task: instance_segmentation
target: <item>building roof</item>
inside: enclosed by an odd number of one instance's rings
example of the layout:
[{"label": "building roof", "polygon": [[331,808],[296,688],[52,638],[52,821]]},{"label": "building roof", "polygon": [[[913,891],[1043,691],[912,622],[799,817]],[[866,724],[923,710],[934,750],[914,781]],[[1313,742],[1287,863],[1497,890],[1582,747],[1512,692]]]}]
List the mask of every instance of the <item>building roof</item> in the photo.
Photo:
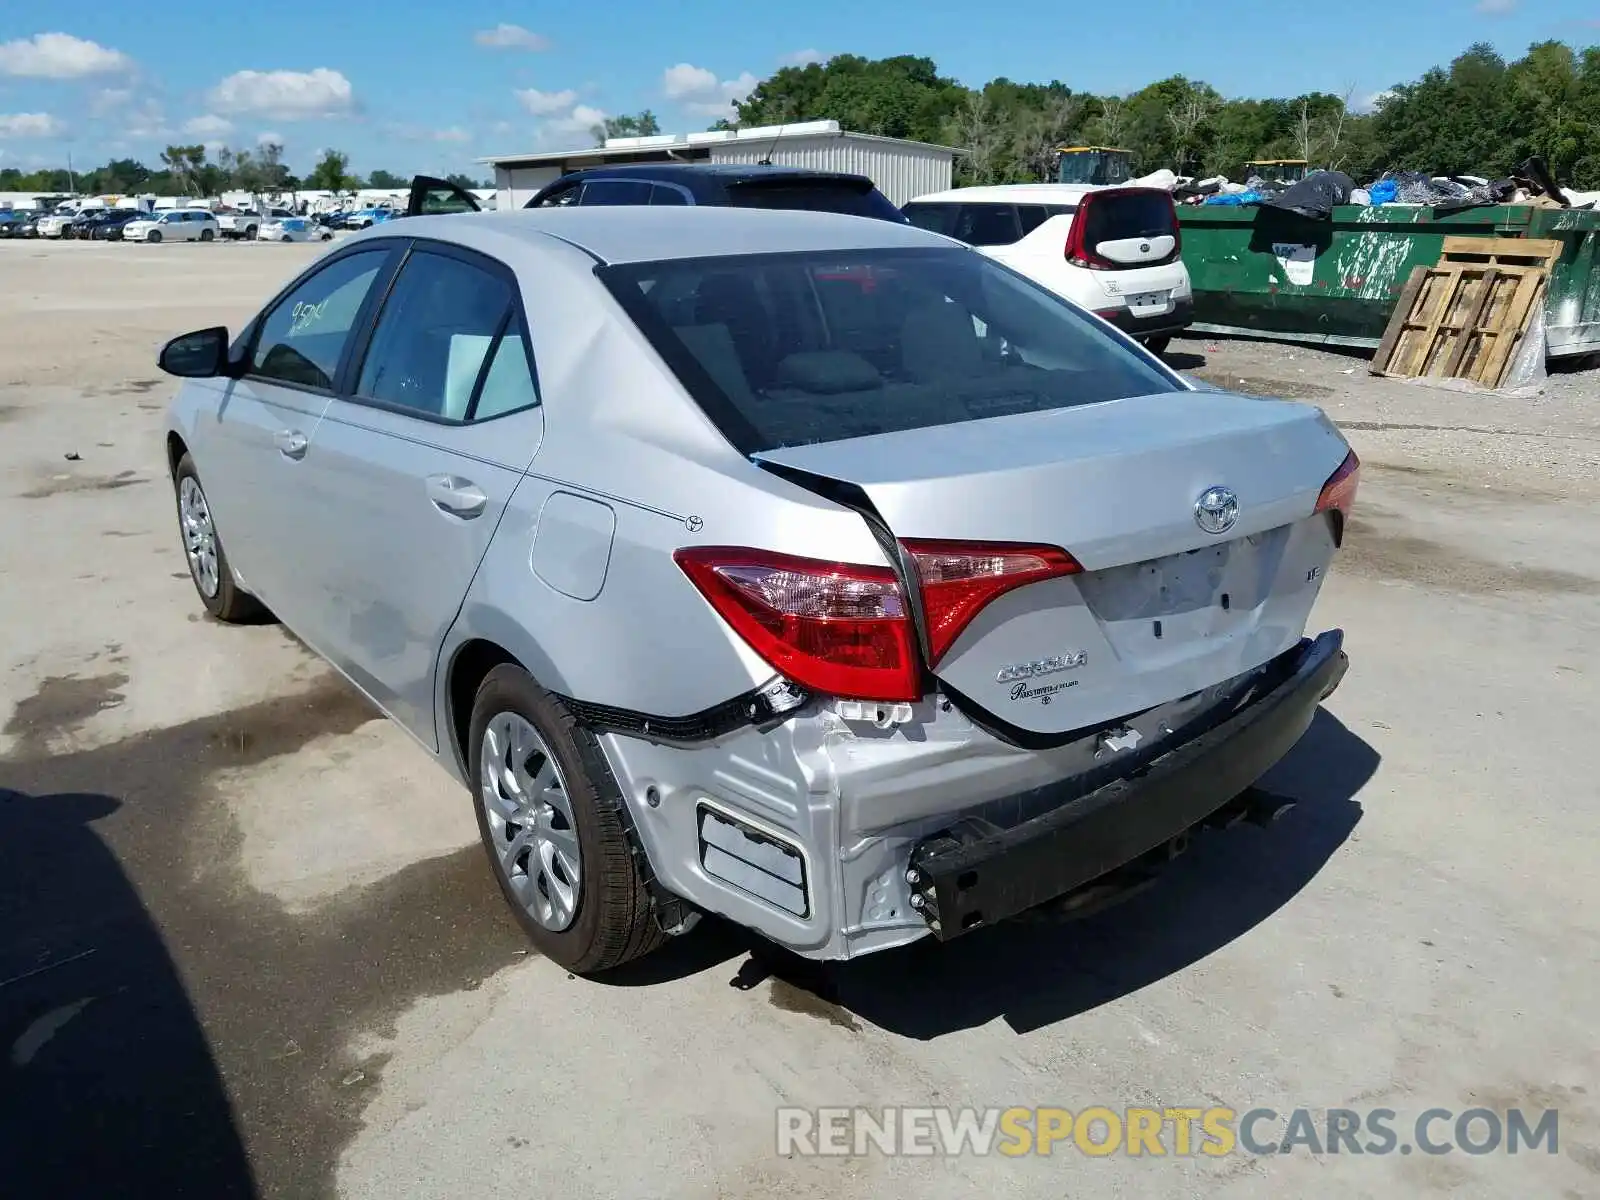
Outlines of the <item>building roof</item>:
[{"label": "building roof", "polygon": [[580,248],[608,264],[760,253],[925,248],[962,248],[962,244],[908,224],[871,218],[804,210],[727,208],[711,206],[576,207],[521,209],[411,217],[400,222],[380,224],[359,237],[416,236],[472,243],[485,236],[537,243],[552,237]]},{"label": "building roof", "polygon": [[546,151],[485,157],[476,161],[501,167],[526,167],[592,160],[625,159],[633,155],[657,156],[677,150],[708,150],[713,147],[733,144],[742,145],[754,142],[780,143],[792,139],[826,137],[918,147],[952,155],[964,153],[958,148],[904,139],[844,131],[835,119],[684,134],[673,134],[633,137],[607,138],[604,145],[561,151]]}]

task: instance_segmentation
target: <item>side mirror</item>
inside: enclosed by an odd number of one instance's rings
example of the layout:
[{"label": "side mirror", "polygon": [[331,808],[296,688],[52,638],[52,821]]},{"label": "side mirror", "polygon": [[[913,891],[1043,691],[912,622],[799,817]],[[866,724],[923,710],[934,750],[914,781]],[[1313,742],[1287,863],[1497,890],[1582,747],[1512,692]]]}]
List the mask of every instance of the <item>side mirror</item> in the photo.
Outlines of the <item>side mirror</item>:
[{"label": "side mirror", "polygon": [[158,358],[158,366],[166,373],[183,378],[206,378],[230,375],[228,329],[219,326],[185,334],[171,340],[163,347]]}]

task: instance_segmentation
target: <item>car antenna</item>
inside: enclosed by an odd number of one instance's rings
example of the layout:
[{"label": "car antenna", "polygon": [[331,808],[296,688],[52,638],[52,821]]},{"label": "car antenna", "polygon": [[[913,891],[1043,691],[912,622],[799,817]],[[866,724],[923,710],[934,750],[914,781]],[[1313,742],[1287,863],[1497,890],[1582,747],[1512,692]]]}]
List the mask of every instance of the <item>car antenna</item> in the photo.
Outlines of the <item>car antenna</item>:
[{"label": "car antenna", "polygon": [[758,162],[758,165],[770,166],[774,165],[772,161],[771,156],[783,134],[786,124],[780,123],[775,134],[764,155]]}]

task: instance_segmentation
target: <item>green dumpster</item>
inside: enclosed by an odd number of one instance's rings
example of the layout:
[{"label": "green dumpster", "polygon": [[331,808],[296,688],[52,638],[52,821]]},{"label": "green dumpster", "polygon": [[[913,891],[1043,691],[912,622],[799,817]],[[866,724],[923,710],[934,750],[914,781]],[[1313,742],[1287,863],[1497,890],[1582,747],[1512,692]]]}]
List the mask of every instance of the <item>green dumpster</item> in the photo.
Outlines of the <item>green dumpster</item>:
[{"label": "green dumpster", "polygon": [[1600,213],[1511,204],[1439,212],[1429,207],[1401,205],[1336,207],[1330,220],[1309,219],[1283,209],[1180,205],[1183,259],[1191,276],[1195,305],[1195,331],[1376,348],[1413,267],[1435,265],[1446,236],[1553,238],[1563,243],[1563,252],[1546,292],[1547,355],[1561,357],[1600,351]]}]

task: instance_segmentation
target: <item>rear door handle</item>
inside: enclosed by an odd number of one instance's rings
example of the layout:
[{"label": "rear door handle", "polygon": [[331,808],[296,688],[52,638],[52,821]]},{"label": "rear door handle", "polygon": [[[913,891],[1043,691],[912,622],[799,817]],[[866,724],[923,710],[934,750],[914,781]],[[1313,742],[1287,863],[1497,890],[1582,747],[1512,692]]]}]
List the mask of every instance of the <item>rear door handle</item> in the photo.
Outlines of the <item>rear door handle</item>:
[{"label": "rear door handle", "polygon": [[425,482],[429,500],[442,511],[464,519],[476,518],[484,511],[487,501],[486,494],[469,480],[449,475],[430,475]]},{"label": "rear door handle", "polygon": [[284,457],[296,460],[302,459],[305,455],[308,447],[308,439],[304,434],[296,430],[284,430],[274,434],[274,442],[279,451]]}]

